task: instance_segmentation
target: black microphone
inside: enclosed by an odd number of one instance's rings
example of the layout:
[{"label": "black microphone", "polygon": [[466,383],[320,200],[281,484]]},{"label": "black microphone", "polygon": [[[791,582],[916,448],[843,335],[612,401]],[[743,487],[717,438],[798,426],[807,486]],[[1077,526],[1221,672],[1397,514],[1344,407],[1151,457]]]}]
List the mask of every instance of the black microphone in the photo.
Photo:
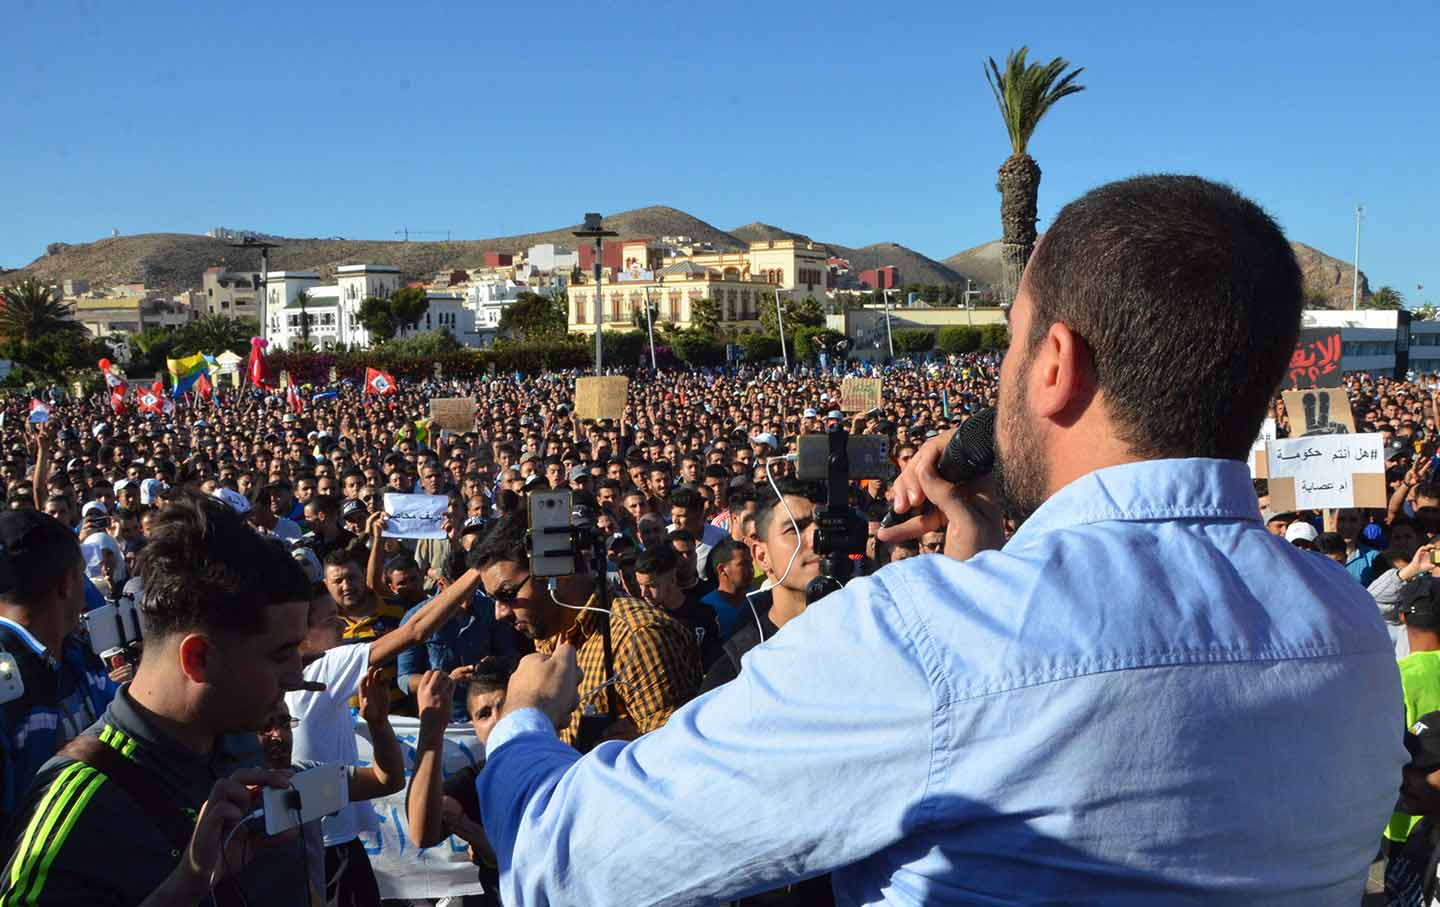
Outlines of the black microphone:
[{"label": "black microphone", "polygon": [[[993,408],[986,408],[975,414],[957,430],[941,453],[936,469],[939,476],[952,484],[961,484],[987,474],[993,471],[995,459],[995,434],[996,412]],[[901,520],[891,506],[880,523],[883,528],[889,528]]]}]

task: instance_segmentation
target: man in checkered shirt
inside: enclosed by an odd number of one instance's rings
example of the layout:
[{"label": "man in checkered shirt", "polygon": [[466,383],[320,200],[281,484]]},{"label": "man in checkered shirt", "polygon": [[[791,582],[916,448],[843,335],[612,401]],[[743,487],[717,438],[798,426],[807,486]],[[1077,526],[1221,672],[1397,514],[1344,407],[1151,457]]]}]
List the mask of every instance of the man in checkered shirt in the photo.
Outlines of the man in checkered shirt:
[{"label": "man in checkered shirt", "polygon": [[605,672],[601,627],[608,616],[598,610],[595,578],[583,573],[557,579],[553,593],[545,578],[531,576],[524,514],[513,514],[500,520],[470,554],[470,565],[479,567],[486,592],[495,602],[497,620],[511,622],[520,633],[534,640],[537,652],[548,653],[566,641],[576,648],[582,677],[579,689],[580,705],[560,733],[562,741],[576,746],[583,715],[607,715],[612,699],[617,708],[605,739],[630,739],[661,727],[672,713],[696,694],[702,675],[696,642],[687,628],[664,611],[633,598],[617,597],[609,605],[614,677]]}]

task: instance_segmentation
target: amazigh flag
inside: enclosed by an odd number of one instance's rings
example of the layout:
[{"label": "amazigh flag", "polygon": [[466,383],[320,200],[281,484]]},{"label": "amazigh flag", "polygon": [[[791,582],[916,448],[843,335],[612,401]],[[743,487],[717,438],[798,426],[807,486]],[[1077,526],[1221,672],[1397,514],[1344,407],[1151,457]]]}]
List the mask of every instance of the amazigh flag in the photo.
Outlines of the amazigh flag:
[{"label": "amazigh flag", "polygon": [[51,410],[49,406],[37,398],[32,398],[28,420],[32,423],[44,423],[50,420]]},{"label": "amazigh flag", "polygon": [[949,420],[951,417],[948,399],[948,387],[942,389],[942,414],[944,419]]},{"label": "amazigh flag", "polygon": [[173,396],[177,398],[189,392],[201,376],[208,374],[208,363],[201,353],[178,359],[167,358],[167,367],[174,380]]},{"label": "amazigh flag", "polygon": [[202,398],[208,400],[212,399],[213,395],[213,386],[207,373],[201,375],[195,384],[195,389],[198,395]]},{"label": "amazigh flag", "polygon": [[386,373],[374,368],[367,368],[365,390],[366,394],[387,395],[392,395],[396,393],[394,378]]}]

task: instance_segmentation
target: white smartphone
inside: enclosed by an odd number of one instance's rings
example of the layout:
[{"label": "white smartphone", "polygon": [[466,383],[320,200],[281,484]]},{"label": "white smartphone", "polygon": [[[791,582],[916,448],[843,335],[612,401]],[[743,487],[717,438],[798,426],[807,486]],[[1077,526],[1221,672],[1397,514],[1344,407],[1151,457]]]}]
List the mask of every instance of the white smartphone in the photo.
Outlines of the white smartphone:
[{"label": "white smartphone", "polygon": [[531,573],[537,577],[568,576],[574,574],[576,566],[571,537],[569,533],[572,509],[572,493],[568,488],[532,493],[528,496],[530,529]]},{"label": "white smartphone", "polygon": [[349,801],[347,767],[340,764],[325,764],[292,776],[290,789],[265,788],[262,793],[266,835],[274,835],[308,822],[336,813]]},{"label": "white smartphone", "polygon": [[108,604],[81,615],[93,650],[97,656],[104,658],[106,653],[143,640],[144,632],[143,614],[132,597],[126,596],[119,599],[118,604]]}]

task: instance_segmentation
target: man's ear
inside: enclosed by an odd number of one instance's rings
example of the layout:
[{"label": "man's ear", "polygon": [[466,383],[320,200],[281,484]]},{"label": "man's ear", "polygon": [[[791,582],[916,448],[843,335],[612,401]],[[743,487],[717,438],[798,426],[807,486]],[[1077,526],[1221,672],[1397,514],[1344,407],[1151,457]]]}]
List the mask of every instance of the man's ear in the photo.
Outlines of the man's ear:
[{"label": "man's ear", "polygon": [[181,670],[191,682],[199,684],[210,683],[209,674],[216,670],[214,644],[205,636],[193,633],[184,637],[178,647],[179,661]]}]

